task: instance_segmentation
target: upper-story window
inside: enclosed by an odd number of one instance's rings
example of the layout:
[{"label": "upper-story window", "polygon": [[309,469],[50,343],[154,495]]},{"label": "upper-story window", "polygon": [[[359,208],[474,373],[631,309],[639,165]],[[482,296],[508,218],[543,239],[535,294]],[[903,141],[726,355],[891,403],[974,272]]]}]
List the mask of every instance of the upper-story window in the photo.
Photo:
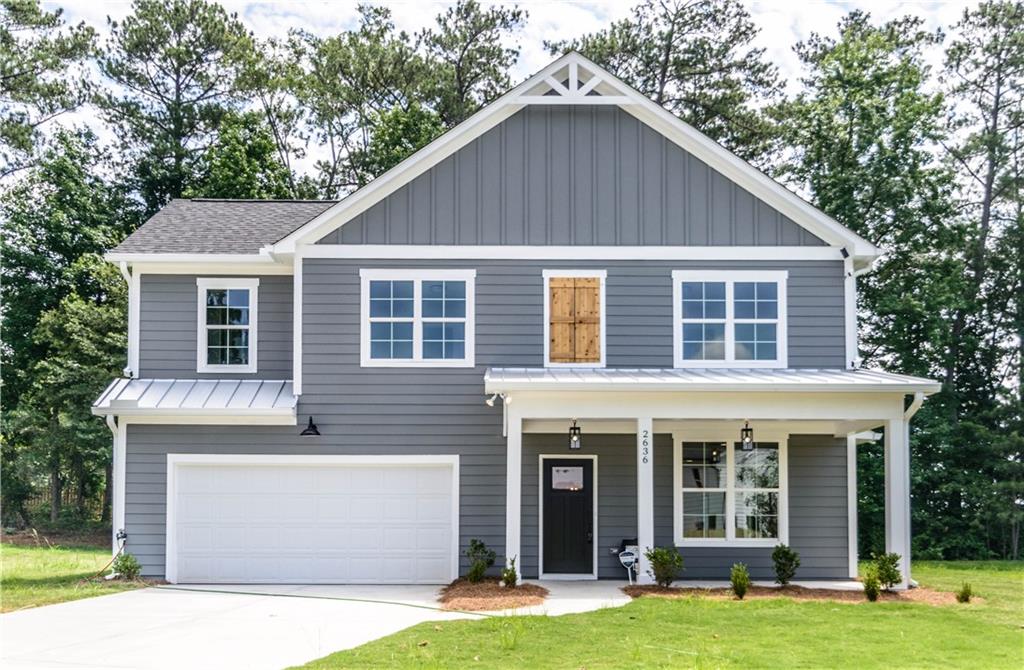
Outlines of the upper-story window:
[{"label": "upper-story window", "polygon": [[389,270],[363,269],[361,273],[361,362],[362,366],[405,367],[409,366],[470,367],[474,365],[474,292],[475,270]]},{"label": "upper-story window", "polygon": [[606,270],[543,270],[545,292],[544,315],[545,338],[544,345],[544,360],[546,366],[603,367],[605,363],[605,289]]},{"label": "upper-story window", "polygon": [[223,278],[198,278],[197,282],[198,292],[197,372],[255,373],[257,369],[257,296],[259,280],[254,278],[233,279]]},{"label": "upper-story window", "polygon": [[676,367],[785,367],[787,363],[786,298],[787,273],[783,271],[674,271],[672,275],[674,303],[674,358]]}]

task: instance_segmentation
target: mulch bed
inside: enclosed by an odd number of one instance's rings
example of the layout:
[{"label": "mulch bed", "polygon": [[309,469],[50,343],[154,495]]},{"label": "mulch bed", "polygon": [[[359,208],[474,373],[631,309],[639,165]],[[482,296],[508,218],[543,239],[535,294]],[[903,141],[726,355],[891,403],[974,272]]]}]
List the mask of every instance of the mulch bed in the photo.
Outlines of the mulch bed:
[{"label": "mulch bed", "polygon": [[[746,600],[778,598],[813,601],[828,601],[855,604],[868,602],[862,591],[850,590],[815,589],[792,585],[781,587],[751,586],[745,596]],[[624,592],[632,598],[647,597],[658,597],[671,599],[697,597],[719,600],[737,600],[730,588],[718,588],[714,589],[674,587],[668,588],[652,585],[622,587]],[[923,603],[935,606],[957,605],[954,593],[937,591],[925,588],[916,588],[897,592],[881,592],[878,601]]]},{"label": "mulch bed", "polygon": [[439,599],[442,609],[465,611],[495,611],[541,605],[549,593],[547,589],[534,584],[521,584],[514,588],[506,588],[501,586],[498,579],[489,578],[477,583],[472,583],[464,579],[457,580],[441,590]]}]

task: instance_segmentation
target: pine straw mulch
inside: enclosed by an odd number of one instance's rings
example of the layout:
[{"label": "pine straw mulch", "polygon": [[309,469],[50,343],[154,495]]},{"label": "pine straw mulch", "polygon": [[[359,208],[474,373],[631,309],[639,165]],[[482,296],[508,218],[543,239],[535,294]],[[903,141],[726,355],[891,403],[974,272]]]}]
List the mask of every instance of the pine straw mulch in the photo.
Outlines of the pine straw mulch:
[{"label": "pine straw mulch", "polygon": [[[816,589],[793,585],[780,587],[751,586],[745,596],[746,600],[778,598],[786,598],[805,601],[826,601],[855,604],[868,602],[863,592],[859,590]],[[667,588],[654,585],[634,586],[623,587],[623,591],[632,598],[651,597],[674,599],[696,597],[718,600],[737,600],[730,588],[696,588],[674,587]],[[944,606],[957,604],[954,593],[938,591],[926,588],[916,588],[898,592],[881,592],[878,601],[923,603],[934,606]],[[981,599],[975,598],[971,602]]]},{"label": "pine straw mulch", "polygon": [[476,584],[464,579],[458,579],[441,590],[439,599],[442,609],[465,611],[496,611],[541,605],[549,593],[547,589],[535,584],[521,584],[514,588],[506,588],[501,586],[498,579],[488,578]]}]

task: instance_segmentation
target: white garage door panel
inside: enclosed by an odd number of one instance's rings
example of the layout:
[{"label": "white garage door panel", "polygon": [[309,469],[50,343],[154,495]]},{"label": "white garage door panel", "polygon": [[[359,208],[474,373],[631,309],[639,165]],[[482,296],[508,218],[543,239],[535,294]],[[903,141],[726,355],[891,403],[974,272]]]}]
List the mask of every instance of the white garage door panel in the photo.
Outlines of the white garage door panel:
[{"label": "white garage door panel", "polygon": [[219,582],[322,583],[446,583],[453,578],[455,530],[452,465],[317,465],[173,463],[173,518],[169,550],[169,576],[183,583]]}]

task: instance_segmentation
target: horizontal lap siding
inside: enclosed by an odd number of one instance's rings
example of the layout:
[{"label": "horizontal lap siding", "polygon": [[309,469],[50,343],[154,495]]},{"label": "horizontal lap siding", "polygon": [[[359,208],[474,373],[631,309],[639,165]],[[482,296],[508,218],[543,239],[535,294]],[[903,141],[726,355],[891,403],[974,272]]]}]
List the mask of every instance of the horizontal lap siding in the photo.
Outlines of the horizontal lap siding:
[{"label": "horizontal lap siding", "polygon": [[542,245],[820,246],[824,242],[623,110],[616,107],[582,106],[526,107],[321,240],[329,244]]},{"label": "horizontal lap siding", "polygon": [[142,274],[141,279],[140,302],[140,369],[137,376],[152,378],[229,378],[290,379],[292,375],[292,316],[293,288],[291,276],[262,276],[258,287],[257,370],[256,374],[197,373],[198,292],[196,275],[168,275]]},{"label": "horizontal lap siding", "polygon": [[[793,435],[788,443],[789,515],[790,546],[800,553],[801,564],[796,579],[844,579],[848,577],[848,564],[846,452],[845,440],[829,436]],[[686,547],[680,549],[685,565],[683,579],[703,579],[728,580],[731,564],[738,562],[746,563],[754,579],[774,580],[770,548],[704,547]],[[672,445],[655,443],[655,543],[668,547],[674,544],[673,517]]]}]

